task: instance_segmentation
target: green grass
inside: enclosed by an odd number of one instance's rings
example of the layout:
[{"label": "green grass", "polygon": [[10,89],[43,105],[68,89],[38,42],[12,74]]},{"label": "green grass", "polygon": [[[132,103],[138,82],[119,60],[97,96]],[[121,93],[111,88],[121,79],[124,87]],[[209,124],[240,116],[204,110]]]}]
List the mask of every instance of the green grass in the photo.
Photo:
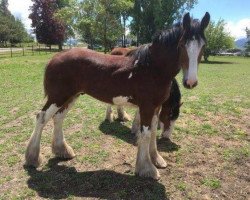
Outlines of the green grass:
[{"label": "green grass", "polygon": [[[77,155],[73,160],[63,162],[54,158],[50,148],[51,144],[52,122],[47,125],[42,136],[41,147],[41,152],[44,158],[41,168],[35,170],[23,168],[24,154],[27,142],[34,128],[35,115],[44,104],[43,83],[44,67],[53,54],[8,58],[0,58],[0,91],[1,95],[0,106],[0,199],[34,199],[47,198],[54,199],[63,198],[67,199],[84,198],[117,199],[199,199],[214,198],[225,199],[225,193],[228,199],[247,198],[247,193],[246,189],[248,185],[247,176],[250,156],[249,149],[250,68],[250,59],[238,57],[211,57],[208,64],[202,63],[199,68],[199,85],[192,90],[184,89],[181,83],[181,74],[177,76],[181,87],[183,105],[172,136],[172,141],[158,140],[158,146],[160,153],[169,165],[166,169],[160,170],[161,180],[156,182],[134,176],[134,170],[136,153],[135,138],[130,133],[131,121],[123,124],[116,121],[112,123],[104,122],[106,105],[88,96],[81,96],[64,122],[65,138]],[[128,114],[133,115],[135,110],[127,107]]]},{"label": "green grass", "polygon": [[219,180],[215,178],[204,178],[206,179],[202,180],[202,184],[209,187],[213,189],[217,189],[217,188],[221,187],[221,185],[220,180]]}]

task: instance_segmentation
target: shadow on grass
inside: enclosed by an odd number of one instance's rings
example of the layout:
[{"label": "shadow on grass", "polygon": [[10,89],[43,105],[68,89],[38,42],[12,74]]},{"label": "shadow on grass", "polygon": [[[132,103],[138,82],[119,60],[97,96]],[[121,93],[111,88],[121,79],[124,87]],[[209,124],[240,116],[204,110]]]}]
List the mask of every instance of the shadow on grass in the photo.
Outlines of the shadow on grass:
[{"label": "shadow on grass", "polygon": [[53,199],[57,199],[73,197],[88,198],[88,197],[106,199],[168,199],[164,185],[156,181],[127,174],[121,174],[113,171],[103,170],[80,172],[73,167],[69,167],[62,165],[58,165],[61,160],[54,158],[49,160],[48,169],[41,171],[31,168],[24,167],[30,177],[27,182],[29,188],[37,192],[40,197]]},{"label": "shadow on grass", "polygon": [[171,152],[178,151],[181,147],[181,146],[173,142],[169,139],[164,138],[160,138],[159,140],[158,138],[157,144],[158,150],[164,152]]},{"label": "shadow on grass", "polygon": [[[111,135],[124,141],[135,146],[137,145],[136,142],[137,139],[135,135],[131,133],[131,129],[124,125],[120,122],[118,120],[111,123],[105,120],[100,124],[99,129],[101,131],[105,134]],[[168,152],[179,151],[177,150],[181,147],[180,146],[168,139],[162,138],[161,138],[157,140],[158,150],[161,151]]]},{"label": "shadow on grass", "polygon": [[126,126],[121,122],[118,120],[113,121],[115,122],[110,123],[110,122],[106,120],[102,122],[99,127],[99,130],[105,134],[110,135],[114,137],[118,138],[130,144],[136,145],[136,137],[135,135],[131,133],[131,129]]},{"label": "shadow on grass", "polygon": [[235,62],[231,62],[221,61],[201,61],[201,63],[206,64],[235,64]]}]

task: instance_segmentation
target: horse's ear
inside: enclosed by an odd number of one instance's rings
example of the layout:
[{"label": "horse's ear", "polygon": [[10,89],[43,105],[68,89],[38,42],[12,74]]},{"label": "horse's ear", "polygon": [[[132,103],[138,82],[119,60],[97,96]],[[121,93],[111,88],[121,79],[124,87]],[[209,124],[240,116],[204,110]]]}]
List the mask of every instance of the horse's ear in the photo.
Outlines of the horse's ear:
[{"label": "horse's ear", "polygon": [[186,13],[183,18],[183,24],[182,22],[183,26],[183,27],[185,31],[189,31],[190,30],[191,22],[190,14],[188,13]]},{"label": "horse's ear", "polygon": [[201,30],[204,31],[208,25],[210,20],[210,15],[207,11],[201,21]]}]

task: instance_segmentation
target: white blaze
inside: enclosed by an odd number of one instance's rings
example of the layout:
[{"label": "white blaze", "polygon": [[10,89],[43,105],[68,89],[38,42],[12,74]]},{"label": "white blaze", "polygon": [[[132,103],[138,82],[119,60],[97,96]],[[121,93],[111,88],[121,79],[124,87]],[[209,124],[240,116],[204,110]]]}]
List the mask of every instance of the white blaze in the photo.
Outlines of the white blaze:
[{"label": "white blaze", "polygon": [[197,77],[198,61],[198,57],[201,50],[201,49],[205,43],[201,38],[200,42],[197,41],[199,40],[192,40],[190,41],[185,45],[187,52],[189,60],[189,67],[187,71],[186,73],[185,71],[185,79],[190,81],[195,82],[197,81]]}]

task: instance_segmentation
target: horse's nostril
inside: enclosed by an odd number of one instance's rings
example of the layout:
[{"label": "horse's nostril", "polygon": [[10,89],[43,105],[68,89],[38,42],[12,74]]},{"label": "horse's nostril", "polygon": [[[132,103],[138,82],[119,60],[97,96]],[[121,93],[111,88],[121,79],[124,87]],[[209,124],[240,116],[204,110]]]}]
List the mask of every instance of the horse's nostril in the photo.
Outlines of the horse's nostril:
[{"label": "horse's nostril", "polygon": [[191,89],[195,87],[196,85],[197,87],[198,82],[196,81],[189,80],[185,80],[184,82],[184,86],[189,89]]}]

